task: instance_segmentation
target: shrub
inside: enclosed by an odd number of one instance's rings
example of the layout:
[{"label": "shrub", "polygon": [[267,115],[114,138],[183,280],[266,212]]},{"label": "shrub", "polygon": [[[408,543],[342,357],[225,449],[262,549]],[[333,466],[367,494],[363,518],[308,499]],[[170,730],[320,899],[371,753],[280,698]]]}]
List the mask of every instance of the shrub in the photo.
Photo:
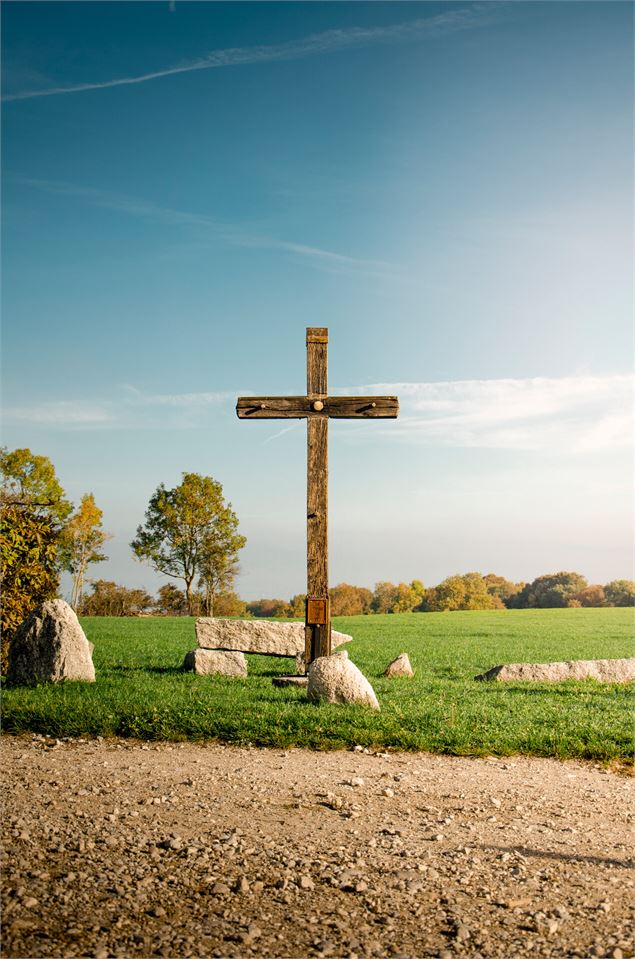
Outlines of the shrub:
[{"label": "shrub", "polygon": [[1,624],[2,632],[1,655],[1,671],[6,674],[10,641],[15,630],[39,604],[56,596],[59,584],[57,567],[58,529],[50,517],[37,514],[35,509],[27,505],[8,503],[1,508],[0,544],[2,603]]}]

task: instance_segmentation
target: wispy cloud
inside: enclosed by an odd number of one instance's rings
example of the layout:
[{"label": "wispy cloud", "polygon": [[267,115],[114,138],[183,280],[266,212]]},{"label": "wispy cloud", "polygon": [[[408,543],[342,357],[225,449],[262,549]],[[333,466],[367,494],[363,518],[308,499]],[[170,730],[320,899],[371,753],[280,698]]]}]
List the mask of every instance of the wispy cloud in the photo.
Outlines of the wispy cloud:
[{"label": "wispy cloud", "polygon": [[351,271],[378,274],[395,273],[395,265],[380,259],[357,257],[311,245],[291,241],[272,236],[259,234],[250,230],[226,223],[206,215],[164,207],[147,200],[105,190],[63,182],[11,175],[13,182],[55,195],[76,198],[96,207],[117,211],[125,215],[171,226],[195,227],[212,234],[217,238],[237,247],[278,251]]},{"label": "wispy cloud", "polygon": [[476,380],[429,383],[385,383],[347,389],[342,393],[382,393],[400,396],[401,413],[397,422],[389,426],[392,435],[414,443],[441,446],[581,453],[628,447],[633,443],[633,403],[635,379],[632,375],[608,375],[547,378]]},{"label": "wispy cloud", "polygon": [[236,391],[198,392],[193,393],[171,394],[147,394],[133,386],[126,384],[121,388],[125,396],[125,402],[127,406],[148,407],[166,407],[181,410],[191,410],[202,411],[212,406],[217,407],[230,402],[234,403],[238,394]]},{"label": "wispy cloud", "polygon": [[[375,441],[381,436],[427,446],[522,450],[561,454],[583,454],[627,448],[633,441],[633,401],[635,378],[629,375],[546,378],[472,380],[431,383],[380,383],[332,391],[341,395],[398,394],[401,408],[399,420],[388,423],[360,424],[357,434],[354,421],[347,424],[347,435]],[[150,394],[131,386],[122,386],[113,397],[103,401],[70,400],[5,409],[5,421],[65,429],[183,429],[206,428],[222,419],[233,418],[236,396],[254,393],[250,388],[213,392]],[[299,424],[293,422],[267,437],[265,442],[277,440]]]},{"label": "wispy cloud", "polygon": [[87,427],[110,426],[115,424],[116,418],[108,403],[102,405],[88,402],[64,401],[59,401],[28,406],[7,407],[3,412],[3,418],[5,422],[28,423],[45,426],[69,428],[78,427],[83,428]]},{"label": "wispy cloud", "polygon": [[125,384],[118,388],[114,396],[98,401],[84,400],[80,398],[4,408],[3,418],[6,423],[27,424],[64,430],[107,429],[128,429],[192,428],[204,424],[211,408],[224,413],[229,413],[239,391],[227,391],[172,394],[153,394],[145,393],[133,386]]},{"label": "wispy cloud", "polygon": [[300,421],[295,421],[289,426],[285,427],[273,434],[267,437],[262,443],[265,444],[273,441],[277,439],[291,431],[295,429],[300,425]]},{"label": "wispy cloud", "polygon": [[475,28],[491,21],[502,5],[483,2],[456,9],[449,9],[440,14],[411,20],[388,26],[372,27],[352,27],[330,30],[285,43],[213,50],[204,56],[138,75],[99,81],[44,87],[5,94],[1,99],[6,102],[134,85],[189,72],[279,61],[291,61],[373,45],[412,41],[428,36],[432,37]]}]

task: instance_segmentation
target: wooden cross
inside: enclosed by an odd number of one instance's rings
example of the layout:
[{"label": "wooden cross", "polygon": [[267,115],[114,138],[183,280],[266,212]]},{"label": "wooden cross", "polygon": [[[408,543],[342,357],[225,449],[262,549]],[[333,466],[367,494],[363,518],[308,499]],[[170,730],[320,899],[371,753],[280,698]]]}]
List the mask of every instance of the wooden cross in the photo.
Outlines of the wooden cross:
[{"label": "wooden cross", "polygon": [[331,631],[328,581],[328,418],[344,419],[371,418],[396,418],[400,409],[397,396],[328,396],[328,328],[308,328],[306,332],[307,364],[307,396],[269,397],[238,397],[236,409],[240,419],[272,419],[307,418],[307,592],[305,626],[305,661],[307,667],[317,657],[331,655]]}]

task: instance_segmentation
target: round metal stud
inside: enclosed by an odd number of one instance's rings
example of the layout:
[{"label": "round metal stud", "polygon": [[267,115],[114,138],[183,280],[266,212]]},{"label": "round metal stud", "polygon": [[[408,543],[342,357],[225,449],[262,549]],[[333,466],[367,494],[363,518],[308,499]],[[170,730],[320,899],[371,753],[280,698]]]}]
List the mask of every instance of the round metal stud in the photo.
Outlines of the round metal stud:
[{"label": "round metal stud", "polygon": [[313,409],[318,412],[323,410],[324,408],[324,404],[321,400],[317,400],[313,402]]}]

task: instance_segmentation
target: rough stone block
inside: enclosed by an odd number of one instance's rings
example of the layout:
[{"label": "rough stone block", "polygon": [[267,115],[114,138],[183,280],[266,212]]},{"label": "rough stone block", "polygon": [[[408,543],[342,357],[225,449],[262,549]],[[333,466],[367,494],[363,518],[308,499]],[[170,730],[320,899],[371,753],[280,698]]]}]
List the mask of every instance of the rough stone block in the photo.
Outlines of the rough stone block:
[{"label": "rough stone block", "polygon": [[186,654],[182,667],[184,671],[192,671],[200,675],[221,675],[233,677],[246,677],[248,672],[246,659],[242,652],[214,650],[198,648]]},{"label": "rough stone block", "polygon": [[329,656],[316,659],[309,667],[308,678],[307,696],[310,701],[338,704],[357,704],[366,706],[378,711],[381,708],[371,684],[361,672],[349,659],[346,650]]},{"label": "rough stone block", "polygon": [[[203,617],[196,620],[196,633],[198,646],[202,648],[237,651],[287,657],[295,657],[305,650],[305,625],[300,622],[284,623],[271,620],[234,620]],[[333,649],[352,640],[352,636],[332,630],[332,643]]]},{"label": "rough stone block", "polygon": [[64,681],[78,681],[95,682],[95,673],[89,644],[73,609],[64,600],[56,599],[42,603],[24,622],[17,630],[10,643],[7,685],[36,685],[40,683],[58,683]]},{"label": "rough stone block", "polygon": [[384,676],[393,678],[396,677],[410,677],[414,676],[414,671],[412,667],[407,653],[403,653],[390,663],[384,672]]}]

